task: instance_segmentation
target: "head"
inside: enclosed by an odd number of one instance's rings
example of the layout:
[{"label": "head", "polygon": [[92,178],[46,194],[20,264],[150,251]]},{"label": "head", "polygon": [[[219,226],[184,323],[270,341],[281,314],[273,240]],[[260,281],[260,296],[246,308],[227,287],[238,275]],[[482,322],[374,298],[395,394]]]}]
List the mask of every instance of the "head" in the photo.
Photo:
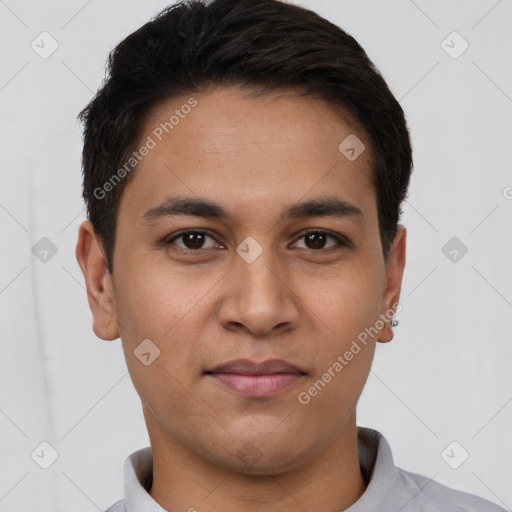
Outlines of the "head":
[{"label": "head", "polygon": [[[369,374],[376,341],[388,342],[393,335],[388,323],[398,302],[405,259],[405,228],[399,224],[401,202],[405,199],[412,167],[411,146],[403,111],[360,45],[349,34],[307,9],[275,0],[194,0],[171,6],[121,42],[109,56],[107,80],[80,116],[84,124],[83,191],[89,219],[81,225],[76,253],[87,284],[95,334],[104,339],[121,338],[130,375],[141,398],[150,435],[167,436],[215,463],[256,472],[290,469],[321,451],[355,416],[355,406]],[[270,397],[244,397],[210,377],[214,366],[240,357],[259,361],[278,357],[300,368],[299,382]],[[250,442],[262,456],[251,470],[237,453]]]}]

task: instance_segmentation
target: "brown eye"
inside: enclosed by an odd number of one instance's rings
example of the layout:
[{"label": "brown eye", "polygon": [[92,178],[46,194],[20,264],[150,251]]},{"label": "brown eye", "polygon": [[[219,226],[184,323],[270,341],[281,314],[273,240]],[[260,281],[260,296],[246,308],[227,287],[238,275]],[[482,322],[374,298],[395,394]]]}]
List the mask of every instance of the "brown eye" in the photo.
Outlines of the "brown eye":
[{"label": "brown eye", "polygon": [[307,244],[308,248],[315,249],[323,249],[326,242],[328,236],[323,233],[311,233],[306,235],[305,236],[306,246]]},{"label": "brown eye", "polygon": [[[216,243],[212,237],[207,233],[203,231],[189,231],[187,232],[183,232],[175,236],[167,241],[166,244],[174,244],[183,249],[188,250],[195,251],[207,248],[215,247]],[[209,247],[204,247],[205,242],[208,238],[212,239],[215,242]],[[176,241],[181,241],[183,245],[177,244]]]},{"label": "brown eye", "polygon": [[[310,231],[302,235],[299,240],[304,239],[305,241],[305,248],[315,251],[326,250],[338,246],[344,247],[348,247],[349,245],[342,237],[320,230],[316,230],[314,231]],[[331,239],[336,242],[326,247],[327,239]]]}]

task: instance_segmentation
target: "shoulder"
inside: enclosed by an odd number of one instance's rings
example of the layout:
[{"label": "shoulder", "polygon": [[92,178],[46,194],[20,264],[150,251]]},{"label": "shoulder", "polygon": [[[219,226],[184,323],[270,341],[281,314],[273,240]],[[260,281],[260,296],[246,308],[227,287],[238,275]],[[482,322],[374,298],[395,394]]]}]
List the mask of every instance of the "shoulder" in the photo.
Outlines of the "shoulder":
[{"label": "shoulder", "polygon": [[508,512],[499,506],[478,496],[454,489],[438,482],[432,478],[405,470],[395,465],[390,447],[384,436],[378,431],[364,427],[358,427],[358,442],[359,456],[361,468],[369,483],[365,492],[360,499],[349,511],[354,512],[361,512],[365,510],[378,510],[383,512]]},{"label": "shoulder", "polygon": [[118,501],[105,511],[106,512],[125,512],[124,501],[124,499],[122,499]]},{"label": "shoulder", "polygon": [[[408,489],[412,495],[409,505],[411,510],[426,512],[507,512],[506,510],[495,504],[478,496],[451,488],[425,476],[410,472],[397,467],[397,476],[400,481],[400,485]],[[403,511],[409,510],[409,507]]]}]

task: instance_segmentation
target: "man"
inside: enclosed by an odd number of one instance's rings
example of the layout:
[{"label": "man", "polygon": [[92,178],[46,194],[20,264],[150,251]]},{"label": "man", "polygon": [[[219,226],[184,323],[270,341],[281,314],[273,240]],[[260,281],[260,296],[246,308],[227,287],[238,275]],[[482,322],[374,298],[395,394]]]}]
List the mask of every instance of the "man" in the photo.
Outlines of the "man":
[{"label": "man", "polygon": [[108,511],[305,511],[500,511],[500,507],[395,467],[387,442],[378,431],[356,426],[356,405],[370,371],[376,343],[391,341],[393,316],[398,307],[406,252],[406,228],[398,223],[412,168],[411,145],[402,109],[358,43],[339,28],[310,11],[278,0],[196,0],[171,6],[120,43],[110,55],[108,79],[84,111],[84,193],[89,219],[81,224],[76,255],[85,278],[95,334],[106,341],[121,338],[128,369],[141,401],[152,447],[133,453],[125,463],[125,496]]}]

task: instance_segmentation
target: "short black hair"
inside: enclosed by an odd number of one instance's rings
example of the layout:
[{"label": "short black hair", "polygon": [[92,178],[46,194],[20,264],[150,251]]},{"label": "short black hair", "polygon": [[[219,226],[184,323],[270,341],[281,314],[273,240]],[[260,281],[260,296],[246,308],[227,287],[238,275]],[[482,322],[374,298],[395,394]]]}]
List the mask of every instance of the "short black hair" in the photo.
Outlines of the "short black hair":
[{"label": "short black hair", "polygon": [[112,184],[112,177],[130,158],[137,145],[149,113],[165,100],[198,92],[217,86],[236,86],[263,94],[297,89],[301,94],[322,99],[352,115],[369,140],[372,159],[372,181],[376,195],[381,245],[386,261],[402,212],[399,206],[406,197],[413,164],[411,143],[403,110],[379,72],[355,39],[337,26],[308,9],[279,0],[186,0],[169,6],[118,44],[109,54],[105,79],[96,95],[78,116],[83,125],[83,197],[87,207],[87,216],[93,225],[105,252],[108,270],[112,275],[118,208],[123,190],[135,172],[122,173],[123,178]]}]

